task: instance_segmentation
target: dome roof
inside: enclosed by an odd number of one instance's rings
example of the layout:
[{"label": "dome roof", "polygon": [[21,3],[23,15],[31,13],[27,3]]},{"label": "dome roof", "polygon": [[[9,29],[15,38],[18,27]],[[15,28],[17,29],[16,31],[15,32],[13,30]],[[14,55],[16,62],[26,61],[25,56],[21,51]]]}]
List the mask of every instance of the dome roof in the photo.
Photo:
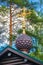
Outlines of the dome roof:
[{"label": "dome roof", "polygon": [[19,50],[26,49],[30,50],[32,46],[32,42],[31,38],[27,35],[25,34],[21,34],[16,40],[16,46]]}]

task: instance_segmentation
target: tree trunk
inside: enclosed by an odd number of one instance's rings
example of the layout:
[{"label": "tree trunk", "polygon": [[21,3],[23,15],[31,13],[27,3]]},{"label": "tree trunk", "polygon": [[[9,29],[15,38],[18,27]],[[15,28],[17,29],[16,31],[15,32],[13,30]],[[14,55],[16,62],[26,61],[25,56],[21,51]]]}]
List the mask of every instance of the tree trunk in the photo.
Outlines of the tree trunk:
[{"label": "tree trunk", "polygon": [[11,0],[10,1],[10,41],[9,45],[12,46],[12,13],[11,8],[12,10],[12,4]]}]

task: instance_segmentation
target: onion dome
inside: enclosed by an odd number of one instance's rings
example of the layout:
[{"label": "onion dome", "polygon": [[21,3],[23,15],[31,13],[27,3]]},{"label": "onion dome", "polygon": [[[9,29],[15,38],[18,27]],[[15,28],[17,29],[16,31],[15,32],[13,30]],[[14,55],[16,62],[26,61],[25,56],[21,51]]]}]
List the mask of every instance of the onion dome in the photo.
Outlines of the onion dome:
[{"label": "onion dome", "polygon": [[29,51],[32,47],[32,42],[31,38],[27,35],[25,34],[21,34],[16,40],[16,47],[20,50],[25,51]]}]

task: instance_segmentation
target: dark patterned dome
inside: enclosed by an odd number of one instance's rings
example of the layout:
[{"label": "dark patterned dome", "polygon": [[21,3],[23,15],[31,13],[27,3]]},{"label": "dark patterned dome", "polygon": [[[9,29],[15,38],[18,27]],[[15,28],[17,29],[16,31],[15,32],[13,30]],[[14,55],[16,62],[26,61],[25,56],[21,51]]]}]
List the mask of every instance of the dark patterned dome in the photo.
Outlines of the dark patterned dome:
[{"label": "dark patterned dome", "polygon": [[16,46],[18,49],[23,51],[24,49],[27,50],[25,49],[30,50],[32,46],[32,42],[30,37],[29,36],[25,34],[21,34],[16,40]]}]

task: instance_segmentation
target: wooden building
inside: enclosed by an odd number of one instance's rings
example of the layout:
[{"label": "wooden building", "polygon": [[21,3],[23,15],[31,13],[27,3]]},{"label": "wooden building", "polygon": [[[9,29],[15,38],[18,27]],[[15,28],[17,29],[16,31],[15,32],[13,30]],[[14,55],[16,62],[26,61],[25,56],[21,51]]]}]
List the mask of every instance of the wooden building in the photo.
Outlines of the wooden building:
[{"label": "wooden building", "polygon": [[42,62],[31,57],[27,54],[22,52],[23,51],[20,51],[16,49],[12,48],[8,46],[1,52],[0,53],[0,65],[43,65],[43,62]]}]

